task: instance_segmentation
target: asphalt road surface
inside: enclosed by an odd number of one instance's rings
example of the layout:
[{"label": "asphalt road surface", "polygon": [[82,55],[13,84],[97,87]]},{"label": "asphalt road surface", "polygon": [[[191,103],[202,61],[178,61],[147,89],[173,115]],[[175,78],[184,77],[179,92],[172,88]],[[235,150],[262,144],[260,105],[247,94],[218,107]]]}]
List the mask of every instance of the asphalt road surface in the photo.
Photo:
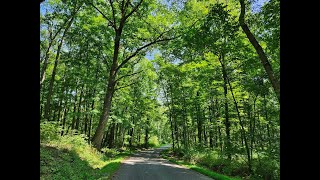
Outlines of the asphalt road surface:
[{"label": "asphalt road surface", "polygon": [[119,169],[112,178],[114,180],[213,180],[206,176],[192,170],[186,168],[182,166],[172,163],[167,160],[160,157],[159,153],[163,150],[170,147],[169,145],[152,150],[141,151],[135,154],[131,157],[123,161]]}]

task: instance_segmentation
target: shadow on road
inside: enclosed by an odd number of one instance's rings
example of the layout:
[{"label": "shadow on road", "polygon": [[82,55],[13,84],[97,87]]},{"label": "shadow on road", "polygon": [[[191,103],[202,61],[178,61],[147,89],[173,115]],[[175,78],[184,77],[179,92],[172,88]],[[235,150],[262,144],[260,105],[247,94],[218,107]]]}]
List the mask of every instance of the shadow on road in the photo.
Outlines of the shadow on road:
[{"label": "shadow on road", "polygon": [[170,162],[160,157],[160,152],[170,147],[171,146],[164,146],[153,150],[142,150],[135,154],[130,158],[122,162],[121,168],[117,171],[113,177],[113,180],[198,180],[196,179],[203,180],[213,180],[208,177],[188,169],[184,167]]}]

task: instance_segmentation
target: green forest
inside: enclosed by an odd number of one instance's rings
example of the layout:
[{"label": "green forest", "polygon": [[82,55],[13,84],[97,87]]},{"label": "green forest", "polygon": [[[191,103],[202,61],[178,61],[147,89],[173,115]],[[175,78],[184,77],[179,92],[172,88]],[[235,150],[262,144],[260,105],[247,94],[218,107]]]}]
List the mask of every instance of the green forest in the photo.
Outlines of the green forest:
[{"label": "green forest", "polygon": [[40,3],[40,179],[110,179],[125,159],[140,151],[156,149],[165,145],[171,146],[161,152],[161,157],[170,161],[217,180],[250,179],[265,180],[280,179],[280,0],[47,0]]}]

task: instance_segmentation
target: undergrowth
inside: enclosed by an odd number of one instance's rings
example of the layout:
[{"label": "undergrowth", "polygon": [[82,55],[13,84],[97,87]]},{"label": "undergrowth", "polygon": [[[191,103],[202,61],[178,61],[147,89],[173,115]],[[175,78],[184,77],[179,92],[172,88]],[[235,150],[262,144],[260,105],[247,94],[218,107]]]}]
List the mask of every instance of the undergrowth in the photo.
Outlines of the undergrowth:
[{"label": "undergrowth", "polygon": [[73,180],[84,179],[90,180],[97,179],[109,179],[116,170],[120,167],[121,161],[132,153],[132,151],[125,149],[118,150],[105,148],[99,151],[94,148],[88,143],[85,135],[68,135],[61,136],[56,134],[58,131],[54,123],[42,124],[40,131],[41,136],[40,143],[40,179],[69,179]]},{"label": "undergrowth", "polygon": [[231,161],[225,158],[220,152],[212,150],[204,149],[189,149],[191,150],[176,149],[173,153],[172,149],[167,149],[161,153],[163,157],[175,163],[180,164],[213,178],[217,180],[225,180],[246,179],[250,180],[267,179],[269,180],[274,179],[280,179],[279,174],[279,163],[276,161],[271,159],[266,156],[259,155],[260,159],[253,159],[252,166],[253,173],[250,173],[246,162],[245,157],[239,156],[234,156]]}]

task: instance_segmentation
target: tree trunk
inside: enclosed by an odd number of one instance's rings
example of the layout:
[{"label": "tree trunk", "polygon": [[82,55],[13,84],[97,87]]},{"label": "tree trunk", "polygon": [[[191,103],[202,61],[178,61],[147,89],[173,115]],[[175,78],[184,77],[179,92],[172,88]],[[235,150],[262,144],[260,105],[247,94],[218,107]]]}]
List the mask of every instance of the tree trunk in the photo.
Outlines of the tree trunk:
[{"label": "tree trunk", "polygon": [[145,129],[145,133],[144,146],[147,150],[148,147],[148,143],[149,135],[149,127],[150,123],[148,118],[146,124]]},{"label": "tree trunk", "polygon": [[[57,31],[53,37],[51,37],[51,33],[53,32],[49,32],[50,35],[49,42],[48,46],[45,53],[44,58],[43,66],[40,73],[40,93],[41,91],[42,85],[45,79],[45,72],[47,68],[49,56],[49,52],[52,45],[55,39],[62,29],[65,24],[70,20],[68,18],[63,24]],[[72,15],[73,16],[76,14]]]},{"label": "tree trunk", "polygon": [[104,99],[103,112],[100,118],[99,124],[93,137],[92,142],[95,148],[99,150],[101,149],[101,144],[106,123],[108,122],[108,119],[110,114],[112,99],[115,90],[115,86],[116,70],[118,66],[118,57],[119,53],[120,41],[121,33],[122,29],[121,29],[117,31],[116,30],[116,34],[114,48],[113,62],[111,68],[108,80],[108,85],[105,97]]},{"label": "tree trunk", "polygon": [[139,147],[141,140],[141,130],[138,130],[138,140],[137,144]]},{"label": "tree trunk", "polygon": [[277,96],[279,102],[280,104],[280,83],[276,77],[275,76],[271,65],[265,53],[260,45],[250,30],[245,22],[245,5],[244,0],[240,0],[241,8],[241,15],[240,13],[239,19],[240,25],[249,40],[254,47],[256,51],[259,56],[261,62],[268,76],[274,90]]},{"label": "tree trunk", "polygon": [[225,67],[222,60],[220,63],[222,67],[223,71],[225,75],[225,77],[229,86],[231,94],[233,98],[237,113],[241,128],[242,132],[241,130],[242,139],[244,140],[247,156],[248,160],[248,166],[250,173],[252,173],[251,160],[250,152],[249,147],[247,140],[245,131],[242,119],[241,118],[237,102],[235,98],[231,84],[228,78],[227,73]]},{"label": "tree trunk", "polygon": [[251,158],[252,156],[253,146],[255,142],[255,125],[256,121],[255,117],[256,111],[255,105],[256,107],[256,101],[258,96],[256,96],[254,100],[253,109],[253,113],[252,117],[253,121],[251,138],[251,144],[250,142],[251,146],[250,148],[251,150]]},{"label": "tree trunk", "polygon": [[122,131],[121,129],[122,135],[122,140],[121,147],[124,147],[125,137],[125,128],[126,127],[122,126]]},{"label": "tree trunk", "polygon": [[209,147],[212,148],[213,148],[213,111],[212,113],[213,108],[210,107],[214,105],[213,104],[213,103],[211,100],[211,106],[209,105],[208,109],[209,111],[209,120],[210,124],[209,129]]},{"label": "tree trunk", "polygon": [[184,148],[186,149],[190,149],[188,148],[187,133],[187,126],[186,121],[187,123],[187,117],[186,106],[185,97],[183,97],[183,138]]},{"label": "tree trunk", "polygon": [[225,119],[226,137],[226,150],[228,159],[231,160],[231,147],[230,134],[230,130],[229,113],[228,109],[227,88],[227,76],[223,63],[224,59],[224,55],[222,52],[220,56],[219,55],[219,60],[221,64],[222,68],[223,79],[224,81],[223,87],[224,91],[224,98],[225,115]]},{"label": "tree trunk", "polygon": [[[51,80],[50,78],[49,91],[47,97],[46,107],[45,110],[44,119],[48,119],[50,114],[49,113],[50,111],[51,99],[53,92],[53,87],[55,79],[56,72],[59,60],[61,48],[63,43],[63,40],[73,21],[75,17],[76,13],[74,13],[74,14],[71,19],[69,23],[64,31],[59,43],[56,55],[54,66],[52,73]],[[78,8],[75,12],[78,12],[82,5],[78,7]]]},{"label": "tree trunk", "polygon": [[220,150],[222,154],[223,151],[223,143],[221,130],[220,126],[216,127],[218,128],[219,142]]},{"label": "tree trunk", "polygon": [[44,83],[45,77],[45,72],[47,68],[49,56],[49,51],[53,43],[54,39],[51,39],[48,46],[45,54],[45,58],[42,69],[41,68],[40,79],[40,92],[41,92],[43,81]]},{"label": "tree trunk", "polygon": [[114,122],[109,126],[111,126],[108,142],[108,146],[109,148],[113,148],[114,146],[114,137],[115,133],[114,135],[116,123]]},{"label": "tree trunk", "polygon": [[88,118],[89,106],[89,102],[85,103],[85,117],[84,126],[82,130],[83,133],[84,131],[84,134],[87,134],[88,123],[89,117]]},{"label": "tree trunk", "polygon": [[196,113],[197,121],[198,135],[198,139],[199,143],[198,143],[201,148],[202,146],[202,120],[200,110],[200,106],[198,101],[199,97],[199,92],[197,92],[197,96],[196,107]]},{"label": "tree trunk", "polygon": [[269,141],[269,149],[272,149],[271,137],[270,133],[270,129],[269,124],[271,124],[271,122],[268,117],[267,107],[266,102],[267,104],[266,97],[264,94],[264,108],[266,121],[268,122],[267,125],[268,143]]},{"label": "tree trunk", "polygon": [[175,143],[174,132],[174,128],[172,120],[172,113],[170,109],[169,110],[169,116],[171,131],[172,145],[173,150],[175,150]]},{"label": "tree trunk", "polygon": [[[58,120],[56,121],[60,122],[60,115],[62,108],[62,100],[64,100],[64,108],[66,107],[67,103],[67,98],[64,96],[60,98],[59,107],[58,106],[59,110],[58,115]],[[61,93],[62,94],[64,95],[65,93],[64,94],[67,84],[67,80],[65,79],[66,73],[64,75],[64,83]]]},{"label": "tree trunk", "polygon": [[174,125],[175,133],[176,144],[179,150],[179,142],[178,129],[177,123],[178,122],[174,121]]},{"label": "tree trunk", "polygon": [[[221,129],[220,124],[218,124],[218,120],[220,116],[219,102],[217,97],[216,101],[216,105],[215,106],[216,108],[215,117],[217,125],[217,133],[218,131],[217,140],[217,144],[220,148],[221,154],[223,150],[223,143]],[[219,144],[218,142],[219,139]]]},{"label": "tree trunk", "polygon": [[60,116],[62,108],[62,97],[59,102],[58,109],[57,121],[59,124],[60,120]]},{"label": "tree trunk", "polygon": [[106,129],[108,130],[104,133],[102,141],[102,147],[108,146],[108,144],[109,138],[108,138],[110,135],[109,136],[112,126],[110,126]]},{"label": "tree trunk", "polygon": [[62,126],[61,137],[64,133],[66,121],[66,117],[69,110],[70,109],[66,106],[64,110],[63,120],[62,122]]},{"label": "tree trunk", "polygon": [[[88,130],[88,138],[90,142],[91,134],[92,122],[93,114],[90,115]],[[94,106],[95,102],[93,98],[92,102],[91,107],[92,112],[94,110]],[[97,89],[94,89],[93,94],[94,95],[96,90]]]},{"label": "tree trunk", "polygon": [[[134,127],[131,127],[129,134],[130,137],[129,142],[129,147],[132,147],[132,143],[134,139]],[[134,125],[134,118],[132,114],[132,121]]]},{"label": "tree trunk", "polygon": [[[115,33],[114,47],[113,54],[113,59],[111,69],[109,74],[108,85],[107,91],[104,99],[103,112],[100,118],[100,120],[97,128],[92,140],[93,146],[98,149],[102,148],[101,147],[101,143],[105,126],[108,120],[111,107],[112,99],[115,90],[116,82],[116,76],[119,69],[128,62],[131,58],[135,56],[142,50],[150,46],[155,43],[167,40],[172,40],[170,39],[162,39],[160,40],[158,39],[139,48],[133,53],[122,61],[120,65],[118,65],[118,60],[120,43],[122,31],[127,19],[137,10],[143,1],[141,1],[126,15],[127,6],[121,8],[121,18],[119,22],[119,26],[117,28],[116,25],[116,21],[114,11],[112,12],[113,16],[113,23],[109,22],[114,29]],[[109,1],[111,6],[113,7],[113,1]]]},{"label": "tree trunk", "polygon": [[77,94],[78,89],[76,86],[75,97],[75,98],[73,110],[73,117],[71,125],[71,128],[74,129],[74,127],[76,119],[75,114],[76,114],[77,100],[78,95]]},{"label": "tree trunk", "polygon": [[81,88],[80,95],[80,97],[78,107],[77,117],[76,119],[75,128],[78,132],[79,130],[80,118],[81,108],[81,104],[83,96],[84,90],[84,83]]}]

